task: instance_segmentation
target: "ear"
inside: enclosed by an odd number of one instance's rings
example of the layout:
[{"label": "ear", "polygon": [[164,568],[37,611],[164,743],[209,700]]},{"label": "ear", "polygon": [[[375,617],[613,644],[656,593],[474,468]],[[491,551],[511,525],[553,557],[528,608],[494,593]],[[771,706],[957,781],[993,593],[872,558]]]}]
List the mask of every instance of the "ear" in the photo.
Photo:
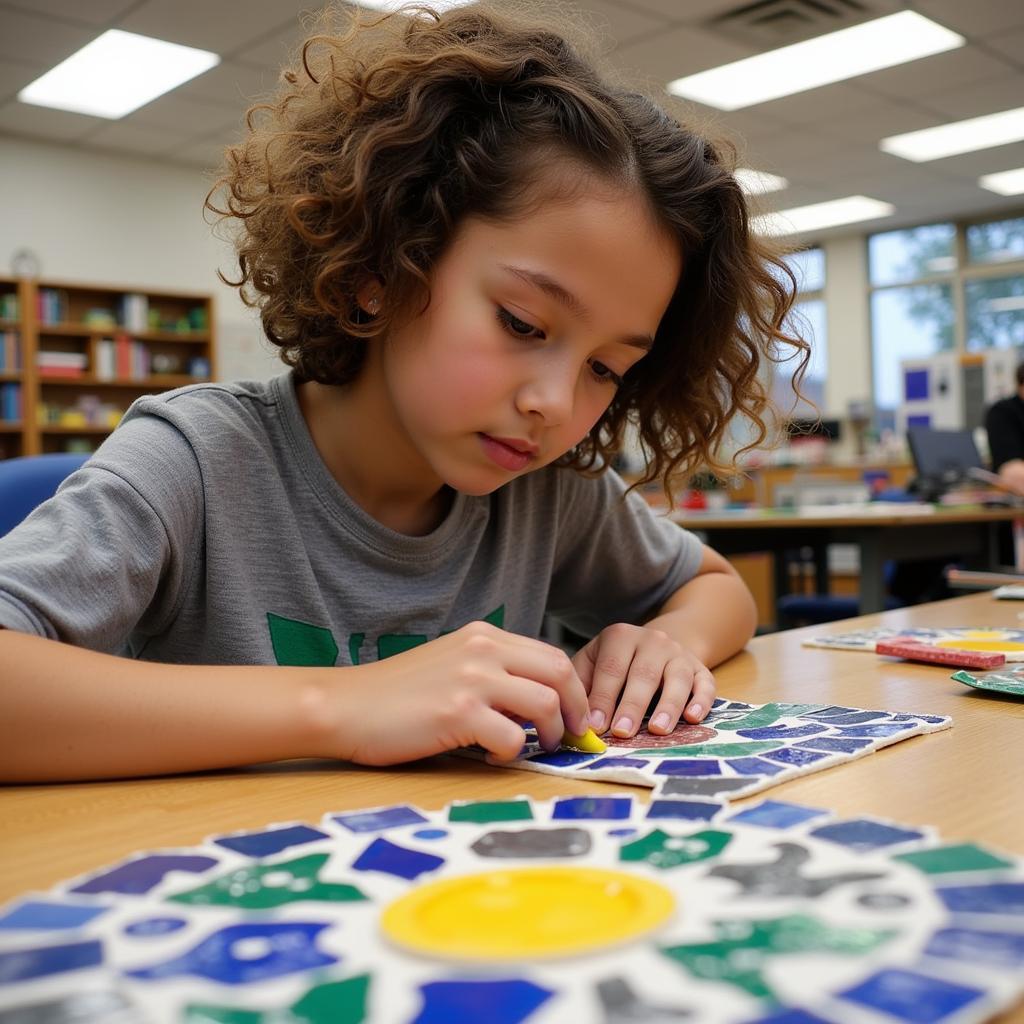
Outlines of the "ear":
[{"label": "ear", "polygon": [[357,290],[356,298],[360,309],[370,317],[374,317],[380,312],[383,290],[380,282],[376,279],[370,279]]}]

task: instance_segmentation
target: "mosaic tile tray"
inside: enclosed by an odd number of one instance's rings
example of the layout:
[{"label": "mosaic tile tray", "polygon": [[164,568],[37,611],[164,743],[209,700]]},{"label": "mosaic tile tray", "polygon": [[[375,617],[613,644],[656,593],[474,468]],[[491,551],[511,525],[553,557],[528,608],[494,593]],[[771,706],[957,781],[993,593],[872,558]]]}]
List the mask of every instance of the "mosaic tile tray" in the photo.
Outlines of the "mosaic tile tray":
[{"label": "mosaic tile tray", "polygon": [[878,641],[893,639],[897,637],[908,638],[940,647],[1003,653],[1007,661],[1024,661],[1024,629],[1008,628],[973,627],[926,628],[919,627],[896,630],[888,628],[866,629],[815,637],[804,641],[804,646],[845,650],[874,652]]},{"label": "mosaic tile tray", "polygon": [[863,709],[816,703],[783,703],[751,704],[717,698],[702,724],[694,725],[683,722],[669,735],[652,734],[643,728],[631,739],[602,736],[609,749],[603,754],[585,753],[564,748],[551,753],[544,751],[532,730],[527,730],[527,742],[516,761],[496,762],[481,750],[462,750],[459,754],[485,760],[498,766],[590,780],[654,787],[665,782],[675,795],[706,796],[721,799],[750,795],[790,779],[847,762],[885,746],[916,735],[947,729],[953,724],[950,717]]},{"label": "mosaic tile tray", "polygon": [[1024,698],[1024,664],[1016,664],[999,670],[982,673],[959,671],[953,674],[951,678],[974,688],[994,692],[1013,697]]},{"label": "mosaic tile tray", "polygon": [[0,908],[0,1023],[37,1022],[195,1024],[521,1024],[668,1022],[695,1024],[885,1024],[972,1024],[1014,1005],[1024,993],[1024,859],[970,843],[946,843],[931,830],[870,818],[840,818],[822,809],[770,800],[741,808],[717,801],[655,796],[649,805],[616,792],[606,796],[454,803],[436,812],[401,806],[326,814],[317,826],[295,822],[213,837],[194,847],[147,851]]}]

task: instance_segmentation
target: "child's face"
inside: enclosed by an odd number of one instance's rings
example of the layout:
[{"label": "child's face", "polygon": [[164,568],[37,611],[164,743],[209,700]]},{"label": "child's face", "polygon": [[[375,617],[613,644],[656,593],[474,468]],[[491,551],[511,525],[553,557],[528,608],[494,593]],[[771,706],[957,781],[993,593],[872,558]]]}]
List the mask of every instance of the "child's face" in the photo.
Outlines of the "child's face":
[{"label": "child's face", "polygon": [[646,354],[681,274],[681,257],[675,242],[653,219],[642,199],[632,195],[592,192],[574,199],[549,202],[508,225],[468,219],[432,275],[430,308],[388,337],[374,361],[400,432],[411,448],[412,462],[423,466],[425,476],[469,494],[487,494],[515,477],[553,462],[584,438],[614,398],[617,379]]}]

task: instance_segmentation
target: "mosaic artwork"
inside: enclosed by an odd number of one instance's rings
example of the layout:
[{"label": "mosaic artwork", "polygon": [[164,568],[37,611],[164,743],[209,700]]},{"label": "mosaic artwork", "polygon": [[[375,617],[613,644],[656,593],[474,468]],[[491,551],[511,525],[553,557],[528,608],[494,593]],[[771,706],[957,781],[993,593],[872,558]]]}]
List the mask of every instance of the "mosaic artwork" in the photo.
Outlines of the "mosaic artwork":
[{"label": "mosaic artwork", "polygon": [[897,638],[908,638],[940,648],[1001,653],[1007,661],[1024,661],[1024,629],[1010,628],[970,627],[928,628],[918,627],[897,630],[889,628],[866,629],[815,637],[804,642],[804,646],[845,650],[874,652],[879,641]]},{"label": "mosaic artwork", "polygon": [[527,742],[516,761],[496,763],[481,750],[465,750],[458,753],[486,760],[501,767],[534,771],[592,781],[604,781],[654,787],[664,783],[673,795],[705,796],[726,800],[755,793],[795,777],[838,765],[909,737],[950,728],[950,717],[863,709],[816,703],[785,703],[751,704],[718,698],[703,722],[696,725],[682,722],[668,735],[651,734],[643,727],[633,738],[621,739],[606,733],[602,738],[609,748],[602,754],[566,749],[544,752],[532,730],[527,730]]},{"label": "mosaic artwork", "polygon": [[974,673],[966,671],[959,671],[953,674],[952,678],[971,687],[1013,697],[1024,698],[1024,663],[994,671],[982,673]]},{"label": "mosaic artwork", "polygon": [[656,795],[649,805],[615,792],[611,796],[453,803],[438,812],[398,806],[326,814],[319,824],[279,823],[255,831],[213,836],[197,847],[145,852],[0,908],[0,1024],[73,1021],[77,1024],[357,1024],[376,1021],[391,1024],[669,1024],[834,1024],[849,1023],[972,1024],[1012,1007],[1024,993],[1024,859],[968,842],[945,842],[931,830],[866,817],[838,818],[825,810],[769,800],[739,809],[725,802]]}]

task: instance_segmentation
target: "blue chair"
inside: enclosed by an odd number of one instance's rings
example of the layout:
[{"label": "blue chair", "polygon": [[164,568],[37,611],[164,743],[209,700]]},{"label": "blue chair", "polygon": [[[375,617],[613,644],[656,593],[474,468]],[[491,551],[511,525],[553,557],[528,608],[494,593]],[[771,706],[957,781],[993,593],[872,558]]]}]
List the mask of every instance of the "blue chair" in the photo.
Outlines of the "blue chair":
[{"label": "blue chair", "polygon": [[0,537],[9,532],[23,520],[33,509],[53,495],[62,481],[79,467],[90,457],[86,454],[72,453],[53,453],[34,456],[17,457],[0,461]]}]

